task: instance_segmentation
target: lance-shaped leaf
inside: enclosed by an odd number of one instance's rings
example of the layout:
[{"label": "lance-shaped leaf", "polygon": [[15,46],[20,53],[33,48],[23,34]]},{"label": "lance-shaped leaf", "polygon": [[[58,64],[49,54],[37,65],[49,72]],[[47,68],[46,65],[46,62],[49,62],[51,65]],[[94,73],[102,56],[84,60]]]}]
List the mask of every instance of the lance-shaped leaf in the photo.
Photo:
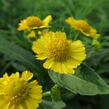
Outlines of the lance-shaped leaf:
[{"label": "lance-shaped leaf", "polygon": [[101,77],[91,68],[86,65],[83,65],[79,71],[76,71],[76,74],[72,75],[63,75],[50,71],[49,70],[49,75],[50,77],[54,82],[62,87],[63,87],[74,93],[84,95],[89,95],[104,94],[109,94],[109,87]]}]

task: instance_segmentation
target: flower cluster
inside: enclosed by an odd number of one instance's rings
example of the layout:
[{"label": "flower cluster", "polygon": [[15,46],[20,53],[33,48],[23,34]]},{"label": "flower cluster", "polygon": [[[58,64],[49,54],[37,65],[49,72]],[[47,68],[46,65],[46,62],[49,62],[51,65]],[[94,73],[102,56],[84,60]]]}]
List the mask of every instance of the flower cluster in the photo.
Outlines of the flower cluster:
[{"label": "flower cluster", "polygon": [[[49,15],[43,20],[36,16],[30,16],[20,22],[18,28],[19,31],[28,31],[27,37],[30,38],[35,38],[32,42],[32,50],[35,54],[37,60],[44,60],[43,67],[48,70],[52,70],[54,72],[61,74],[73,74],[75,73],[75,69],[86,59],[86,48],[84,42],[83,42],[79,39],[75,38],[69,39],[67,34],[64,32],[60,31],[52,32],[54,31],[49,31],[49,24],[53,18],[51,17],[53,16]],[[25,71],[21,73],[21,76],[19,72],[14,73],[9,76],[6,72],[0,79],[0,107],[3,109],[35,109],[39,107],[39,103],[43,102],[42,101],[42,86],[38,84],[37,80],[31,80],[34,74],[29,71]],[[93,39],[93,44],[97,43],[98,45],[97,39],[99,38],[100,34],[98,34],[95,28],[94,28],[85,21],[81,19],[76,20],[72,17],[69,17],[64,21],[68,24],[75,30],[76,30],[80,32],[84,35]],[[48,29],[46,31],[42,31],[46,29]],[[40,32],[41,34],[38,33]]]},{"label": "flower cluster", "polygon": [[[58,32],[49,31],[45,31],[47,32],[43,32],[35,41],[33,41],[32,49],[33,51],[36,55],[36,59],[41,60],[45,60],[43,67],[46,69],[51,70],[57,73],[64,74],[74,74],[76,68],[85,60],[86,56],[86,52],[84,43],[80,40],[79,39],[75,40],[68,39],[68,37],[65,32],[57,31]],[[45,29],[43,28],[49,27],[48,23],[52,20],[52,16],[50,15],[49,14],[42,22],[41,19],[36,16],[32,16],[28,17],[22,21],[21,22],[19,25],[18,30],[25,30],[30,29],[32,30],[30,34],[29,32],[29,37],[37,35],[35,33],[35,29],[42,31],[41,28]],[[77,20],[72,17],[70,17],[65,20],[65,22],[68,24],[75,30],[80,31],[84,35],[88,37],[93,38],[93,44],[97,43],[97,46],[99,42],[96,40],[99,38],[100,34],[98,34],[95,28],[94,28],[90,25],[84,20],[80,19]]]}]

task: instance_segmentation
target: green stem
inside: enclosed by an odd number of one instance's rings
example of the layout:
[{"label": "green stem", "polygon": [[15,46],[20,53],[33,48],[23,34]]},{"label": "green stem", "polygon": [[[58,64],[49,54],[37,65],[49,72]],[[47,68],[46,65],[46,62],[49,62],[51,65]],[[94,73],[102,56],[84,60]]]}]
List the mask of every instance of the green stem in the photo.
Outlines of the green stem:
[{"label": "green stem", "polygon": [[78,38],[79,34],[79,33],[78,31],[74,37],[74,41],[75,40]]},{"label": "green stem", "polygon": [[49,91],[43,93],[43,97],[51,96],[51,92]]}]

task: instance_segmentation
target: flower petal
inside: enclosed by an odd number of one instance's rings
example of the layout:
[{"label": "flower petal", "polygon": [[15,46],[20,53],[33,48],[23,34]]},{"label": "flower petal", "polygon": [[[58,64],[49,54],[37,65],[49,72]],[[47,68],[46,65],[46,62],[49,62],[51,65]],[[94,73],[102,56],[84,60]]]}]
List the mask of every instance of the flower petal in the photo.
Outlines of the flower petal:
[{"label": "flower petal", "polygon": [[33,77],[33,73],[32,73],[29,71],[26,71],[22,72],[22,74],[21,78],[24,80],[28,81]]},{"label": "flower petal", "polygon": [[48,15],[43,21],[43,25],[48,26],[48,25],[52,20],[52,16],[50,15]]},{"label": "flower petal", "polygon": [[34,30],[30,32],[27,37],[30,38],[35,38],[36,34],[36,32]]}]

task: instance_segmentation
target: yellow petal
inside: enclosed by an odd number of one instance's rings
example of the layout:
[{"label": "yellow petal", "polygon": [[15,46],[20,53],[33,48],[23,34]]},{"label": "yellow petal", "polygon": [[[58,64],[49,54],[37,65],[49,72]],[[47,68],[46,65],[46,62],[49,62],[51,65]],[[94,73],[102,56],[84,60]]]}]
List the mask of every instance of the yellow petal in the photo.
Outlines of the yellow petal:
[{"label": "yellow petal", "polygon": [[91,28],[90,32],[90,36],[91,36],[96,39],[100,37],[100,34],[97,34],[97,33],[96,29],[92,28]]},{"label": "yellow petal", "polygon": [[27,37],[30,38],[35,38],[36,34],[36,32],[34,30],[30,32]]},{"label": "yellow petal", "polygon": [[29,94],[30,97],[40,102],[42,101],[42,95],[40,94],[35,95],[37,94]]},{"label": "yellow petal", "polygon": [[77,60],[73,58],[70,59],[64,62],[65,63],[63,64],[69,68],[77,68],[77,66],[79,66],[81,62],[82,61]]},{"label": "yellow petal", "polygon": [[43,25],[45,26],[49,26],[47,25],[52,21],[52,17],[53,16],[49,15],[43,20]]},{"label": "yellow petal", "polygon": [[47,59],[44,64],[43,63],[44,68],[49,69],[54,65],[54,63],[53,59]]},{"label": "yellow petal", "polygon": [[75,26],[75,19],[72,17],[70,17],[66,19],[65,22],[71,26]]},{"label": "yellow petal", "polygon": [[22,74],[21,78],[24,80],[28,81],[33,77],[33,73],[32,73],[29,71],[26,71],[22,72]]},{"label": "yellow petal", "polygon": [[31,94],[41,95],[42,91],[42,86],[38,85],[39,86],[29,87],[32,89],[29,91],[30,93]]},{"label": "yellow petal", "polygon": [[38,103],[40,103],[40,101],[38,101],[29,97],[29,98],[25,100],[25,103],[28,109],[37,109],[35,108],[40,106],[39,105]]},{"label": "yellow petal", "polygon": [[53,32],[45,32],[47,33],[43,33],[43,37],[42,35],[38,40],[33,42],[32,50],[36,53],[43,53],[44,52],[45,53],[47,51],[49,43],[50,43],[51,39],[50,35],[51,36],[55,35],[54,34]]},{"label": "yellow petal", "polygon": [[58,38],[66,39],[66,33],[65,32],[61,32],[59,31],[55,33],[55,37]]},{"label": "yellow petal", "polygon": [[81,53],[72,53],[72,56],[71,57],[75,59],[80,61],[84,60],[86,56],[84,52],[79,52]]},{"label": "yellow petal", "polygon": [[74,70],[70,67],[66,66],[66,64],[59,62],[55,62],[54,65],[51,66],[51,70],[52,70],[57,73],[64,74],[73,74],[74,72]]},{"label": "yellow petal", "polygon": [[22,20],[19,24],[19,27],[16,29],[19,31],[25,30],[30,28],[28,26],[26,20]]},{"label": "yellow petal", "polygon": [[10,78],[11,82],[13,80],[18,80],[20,75],[19,72],[14,73],[16,74],[11,74]]},{"label": "yellow petal", "polygon": [[83,44],[80,40],[76,40],[78,41],[73,41],[72,45],[71,46],[72,52],[77,52],[85,50],[85,48]]},{"label": "yellow petal", "polygon": [[35,81],[32,81],[28,83],[28,87],[33,87],[37,85],[38,84],[37,80],[33,80]]},{"label": "yellow petal", "polygon": [[37,59],[43,60],[47,58],[48,57],[47,46],[46,48],[47,44],[47,41],[46,40],[38,39],[38,40],[33,42],[32,49],[36,54],[37,52],[36,58],[37,56]]}]

